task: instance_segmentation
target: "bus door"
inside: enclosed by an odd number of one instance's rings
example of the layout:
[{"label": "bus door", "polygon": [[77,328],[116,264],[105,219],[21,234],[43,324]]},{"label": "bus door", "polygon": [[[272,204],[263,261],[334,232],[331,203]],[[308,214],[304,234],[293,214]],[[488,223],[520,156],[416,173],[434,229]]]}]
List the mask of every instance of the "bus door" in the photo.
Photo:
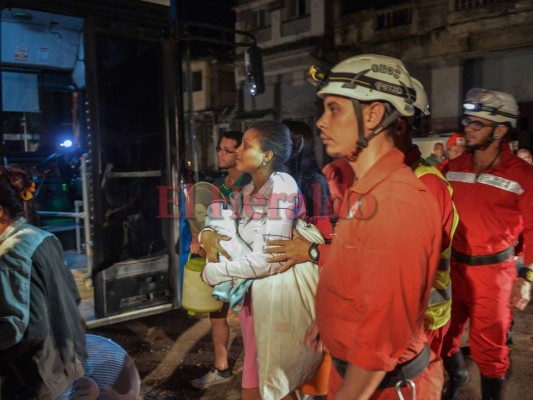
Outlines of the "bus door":
[{"label": "bus door", "polygon": [[89,163],[87,168],[89,207],[93,259],[91,274],[94,290],[94,302],[95,322],[89,325],[96,325],[167,310],[179,305],[179,264],[176,250],[178,223],[172,196],[176,196],[178,157],[176,153],[177,139],[175,124],[175,82],[173,45],[165,39],[165,29],[143,28],[111,21],[90,18],[85,25],[85,54],[86,82],[85,123]]}]

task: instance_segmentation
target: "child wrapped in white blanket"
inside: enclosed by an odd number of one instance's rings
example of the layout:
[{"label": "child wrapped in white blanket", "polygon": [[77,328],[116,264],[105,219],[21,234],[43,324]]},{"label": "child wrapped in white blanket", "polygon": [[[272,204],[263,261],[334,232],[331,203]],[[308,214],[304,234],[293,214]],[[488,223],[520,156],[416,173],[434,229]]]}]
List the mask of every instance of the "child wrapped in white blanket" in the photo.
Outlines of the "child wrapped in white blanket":
[{"label": "child wrapped in white blanket", "polygon": [[[235,214],[231,205],[224,201],[214,201],[208,208],[206,213],[205,226],[220,234],[227,236],[231,239],[219,241],[221,246],[232,258],[238,258],[252,251],[248,244],[242,240],[237,231],[237,214]],[[254,280],[238,278],[233,279],[216,285],[213,288],[212,296],[216,299],[225,302],[229,302],[232,310],[236,312],[240,311],[242,308],[244,296]],[[222,254],[219,254],[219,262],[223,262],[227,260]]]}]

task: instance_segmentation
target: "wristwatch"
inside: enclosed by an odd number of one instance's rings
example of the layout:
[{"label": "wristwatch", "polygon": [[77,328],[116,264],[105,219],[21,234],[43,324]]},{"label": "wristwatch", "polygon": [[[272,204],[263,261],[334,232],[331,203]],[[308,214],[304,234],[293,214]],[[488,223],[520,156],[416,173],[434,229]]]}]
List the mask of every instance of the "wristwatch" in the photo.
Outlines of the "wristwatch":
[{"label": "wristwatch", "polygon": [[320,257],[320,253],[318,249],[319,244],[317,243],[312,243],[309,248],[308,250],[308,254],[310,258],[310,260],[314,263],[318,263],[318,261]]}]

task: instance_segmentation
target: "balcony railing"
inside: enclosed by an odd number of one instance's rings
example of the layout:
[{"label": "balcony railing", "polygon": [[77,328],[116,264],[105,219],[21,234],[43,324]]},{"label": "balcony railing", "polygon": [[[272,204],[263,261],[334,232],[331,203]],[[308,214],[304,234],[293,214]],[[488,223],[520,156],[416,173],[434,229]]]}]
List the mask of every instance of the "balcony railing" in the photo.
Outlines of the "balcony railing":
[{"label": "balcony railing", "polygon": [[455,11],[459,11],[463,10],[476,8],[493,4],[506,2],[510,0],[455,0]]}]

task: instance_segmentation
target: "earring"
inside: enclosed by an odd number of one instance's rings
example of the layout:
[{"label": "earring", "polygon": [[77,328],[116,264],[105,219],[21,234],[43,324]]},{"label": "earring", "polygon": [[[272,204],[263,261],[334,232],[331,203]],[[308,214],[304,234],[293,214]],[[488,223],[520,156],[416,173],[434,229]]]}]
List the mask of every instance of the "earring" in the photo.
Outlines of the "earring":
[{"label": "earring", "polygon": [[262,166],[266,166],[267,164],[265,160],[263,160],[262,165]]}]

